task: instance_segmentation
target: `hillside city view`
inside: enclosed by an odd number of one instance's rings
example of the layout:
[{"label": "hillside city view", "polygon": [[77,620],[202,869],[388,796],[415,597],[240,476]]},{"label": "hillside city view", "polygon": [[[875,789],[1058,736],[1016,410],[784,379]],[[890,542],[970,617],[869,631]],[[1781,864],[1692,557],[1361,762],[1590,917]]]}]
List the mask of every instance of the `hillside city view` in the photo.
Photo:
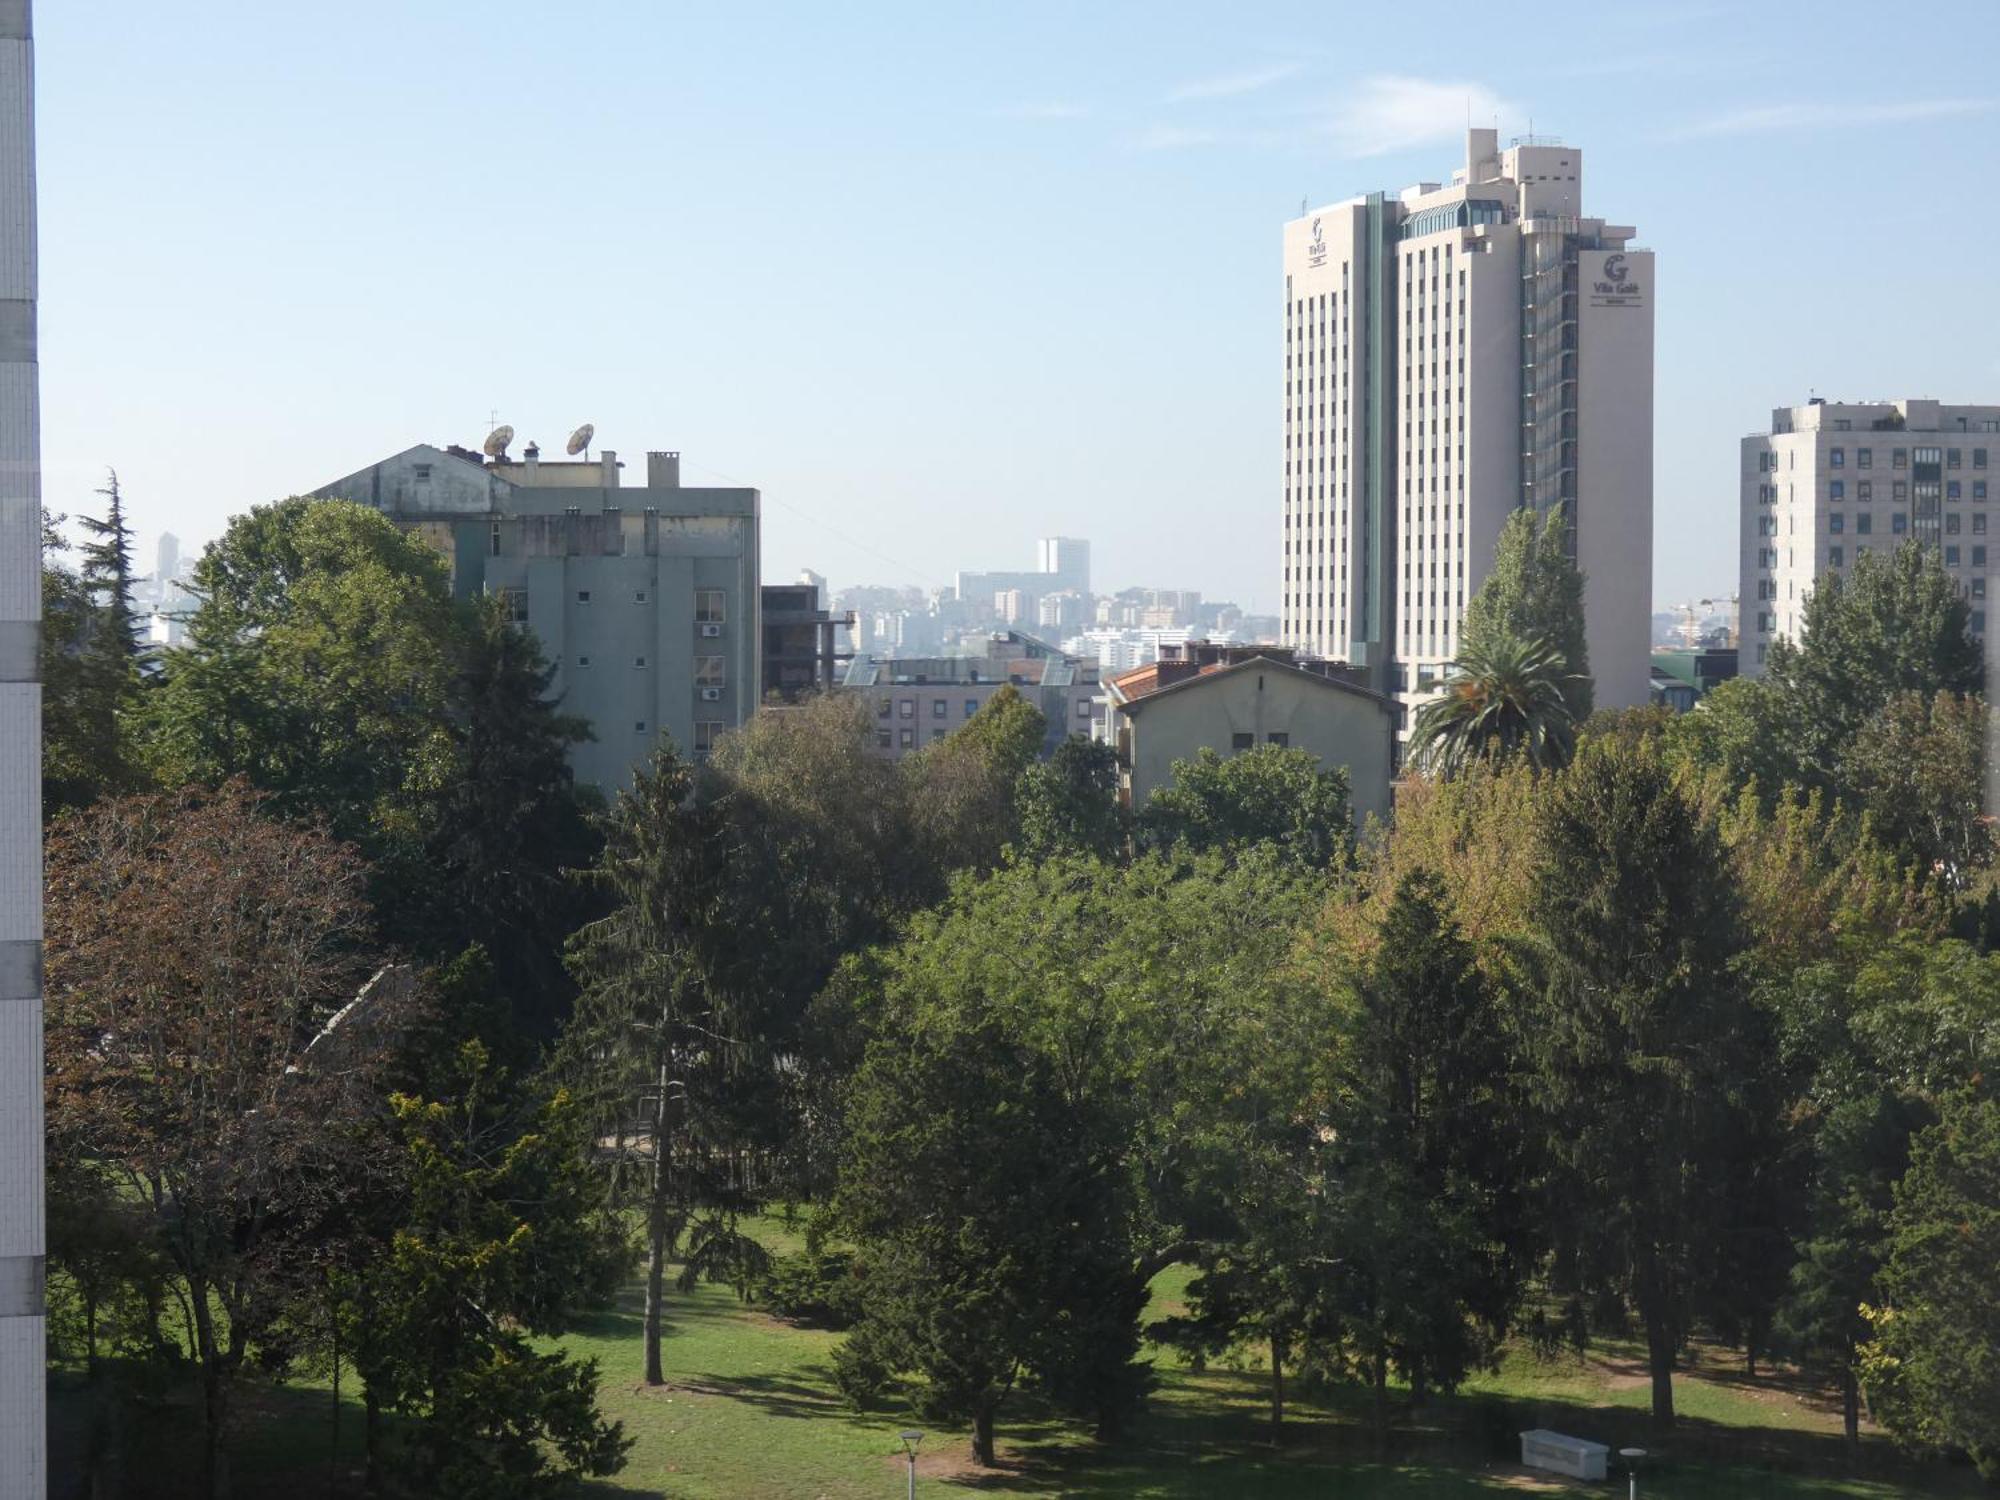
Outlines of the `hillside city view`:
[{"label": "hillside city view", "polygon": [[1333,7],[657,5],[64,6],[0,0],[0,1500],[855,1500],[983,1495],[1172,1500],[1588,1494],[1704,1500],[2000,1496],[2000,829],[1993,812],[1988,589],[2000,566],[2000,324],[1981,285],[2000,227],[1983,166],[2000,136],[2000,8],[1941,0],[1922,25],[1862,4],[1402,12]]}]

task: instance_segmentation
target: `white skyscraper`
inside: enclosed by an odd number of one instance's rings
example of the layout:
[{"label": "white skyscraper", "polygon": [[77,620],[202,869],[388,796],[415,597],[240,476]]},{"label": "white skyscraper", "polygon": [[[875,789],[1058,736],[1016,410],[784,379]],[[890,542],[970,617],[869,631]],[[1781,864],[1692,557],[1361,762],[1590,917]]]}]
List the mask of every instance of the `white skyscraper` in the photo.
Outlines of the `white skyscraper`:
[{"label": "white skyscraper", "polygon": [[1815,402],[1774,411],[1770,432],[1743,438],[1741,449],[1740,671],[1747,676],[1761,675],[1771,647],[1782,638],[1798,639],[1805,604],[1818,578],[1850,568],[1863,553],[1893,549],[1912,537],[1938,549],[1939,560],[1968,596],[1973,632],[1986,637],[1987,588],[2000,556],[2000,530],[1989,537],[1988,523],[2000,477],[2000,406],[1947,405],[1934,400],[1860,403]]},{"label": "white skyscraper", "polygon": [[1576,558],[1586,575],[1586,637],[1598,706],[1640,705],[1648,700],[1652,515],[1652,253],[1631,246],[1634,229],[1582,217],[1580,150],[1529,138],[1500,151],[1495,130],[1468,131],[1466,166],[1446,185],[1422,183],[1391,199],[1380,192],[1310,212],[1285,225],[1285,423],[1282,639],[1299,649],[1368,666],[1376,684],[1411,708],[1431,695],[1456,653],[1463,610],[1489,570],[1500,529],[1515,508],[1567,506]]},{"label": "white skyscraper", "polygon": [[40,689],[37,681],[40,512],[36,330],[36,258],[31,27],[28,0],[0,0],[0,1496],[37,1500],[45,1493],[43,1210],[40,792]]}]

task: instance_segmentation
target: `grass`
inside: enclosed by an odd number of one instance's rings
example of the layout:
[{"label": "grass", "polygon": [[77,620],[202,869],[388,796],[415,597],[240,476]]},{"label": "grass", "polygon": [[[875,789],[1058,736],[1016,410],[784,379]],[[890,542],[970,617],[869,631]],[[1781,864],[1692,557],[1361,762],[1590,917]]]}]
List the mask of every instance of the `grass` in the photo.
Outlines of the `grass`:
[{"label": "grass", "polygon": [[[921,1448],[919,1494],[1077,1497],[1081,1500],[1322,1500],[1331,1497],[1417,1499],[1572,1491],[1622,1495],[1624,1486],[1578,1486],[1530,1476],[1516,1465],[1518,1430],[1541,1425],[1611,1443],[1655,1448],[1640,1485],[1648,1500],[1885,1500],[1891,1496],[1981,1494],[1968,1471],[1907,1463],[1878,1435],[1851,1456],[1839,1436],[1838,1413],[1824,1395],[1785,1372],[1750,1379],[1716,1361],[1675,1380],[1681,1422],[1670,1444],[1656,1443],[1648,1427],[1649,1392],[1637,1350],[1615,1342],[1593,1349],[1588,1360],[1541,1363],[1524,1352],[1399,1427],[1386,1453],[1373,1445],[1363,1392],[1340,1388],[1291,1403],[1281,1442],[1270,1440],[1266,1375],[1254,1353],[1196,1371],[1166,1351],[1153,1350],[1159,1389],[1127,1441],[1102,1445],[1024,1397],[1010,1402],[1000,1421],[1000,1468],[975,1470],[962,1432],[933,1432]],[[903,1461],[895,1434],[914,1420],[907,1410],[852,1411],[831,1386],[832,1334],[782,1324],[717,1285],[670,1297],[664,1389],[644,1387],[637,1288],[562,1340],[571,1350],[600,1360],[602,1406],[636,1440],[624,1472],[589,1488],[593,1500],[649,1495],[680,1500],[883,1500],[903,1494]],[[331,1405],[326,1390],[298,1386],[245,1394],[245,1428],[232,1446],[236,1500],[308,1500],[353,1494],[360,1426],[358,1406],[345,1412],[340,1461],[328,1464]],[[183,1486],[147,1484],[147,1476],[191,1473],[193,1407],[170,1405],[139,1419],[129,1439],[130,1500],[185,1494]],[[1183,1297],[1188,1275],[1176,1268],[1155,1281],[1153,1315],[1169,1311]],[[80,1402],[60,1393],[53,1407],[73,1451]],[[797,1233],[771,1218],[758,1231],[777,1249],[796,1248]]]}]

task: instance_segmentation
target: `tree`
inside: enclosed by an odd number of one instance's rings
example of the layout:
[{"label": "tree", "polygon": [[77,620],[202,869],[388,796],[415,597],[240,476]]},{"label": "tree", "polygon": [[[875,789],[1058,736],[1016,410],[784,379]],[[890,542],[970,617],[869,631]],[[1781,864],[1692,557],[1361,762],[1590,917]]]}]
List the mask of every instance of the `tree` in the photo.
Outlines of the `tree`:
[{"label": "tree", "polygon": [[1909,1170],[1896,1187],[1888,1262],[1882,1275],[1882,1304],[1870,1310],[1875,1336],[1866,1353],[1870,1393],[1888,1426],[1907,1442],[1964,1449],[1989,1480],[2000,1480],[2000,1281],[1993,1272],[2000,1259],[2000,1104],[1989,1093],[1965,1091],[1949,1100],[1938,1123],[1915,1138]]},{"label": "tree", "polygon": [[240,785],[217,792],[115,799],[58,819],[48,840],[48,1111],[51,1153],[59,1172],[87,1163],[112,1175],[122,1196],[143,1210],[149,1235],[172,1267],[203,1394],[203,1494],[223,1492],[223,1445],[235,1377],[284,1309],[299,1261],[291,1237],[348,1172],[340,1123],[365,1112],[398,1017],[348,1013],[340,1067],[325,1066],[314,1040],[354,990],[365,917],[359,860],[322,831],[274,823]]},{"label": "tree", "polygon": [[867,1265],[860,1320],[841,1347],[836,1370],[849,1394],[865,1396],[898,1371],[918,1377],[921,1404],[935,1419],[969,1421],[977,1461],[992,1464],[996,1419],[1009,1392],[1025,1377],[1036,1378],[1061,1408],[1094,1415],[1101,1433],[1112,1431],[1143,1389],[1143,1371],[1133,1363],[1147,1279],[1136,1256],[1131,1158],[1131,990],[1104,985],[1103,936],[1126,897],[1106,868],[1062,860],[1005,870],[988,881],[959,880],[946,907],[917,921],[909,938],[888,957],[869,1012],[867,1053],[848,1090],[836,1222],[857,1241]]},{"label": "tree", "polygon": [[539,1098],[493,1065],[483,1045],[468,1041],[460,1051],[446,1097],[428,1101],[401,1094],[393,1100],[404,1198],[397,1228],[383,1255],[350,1280],[351,1310],[371,1399],[408,1420],[392,1466],[418,1492],[448,1500],[510,1500],[567,1493],[577,1479],[617,1472],[631,1441],[596,1413],[597,1361],[537,1350],[527,1336],[559,1333],[577,1307],[607,1302],[627,1262],[619,1231],[604,1213],[589,1167],[582,1115],[564,1093]]},{"label": "tree", "polygon": [[1717,685],[1702,697],[1691,712],[1675,716],[1665,731],[1670,757],[1703,770],[1720,770],[1733,788],[1753,784],[1766,800],[1775,798],[1787,787],[1803,784],[1788,718],[1793,704],[1782,688],[1768,678],[1737,677]]},{"label": "tree", "polygon": [[1585,581],[1572,556],[1573,527],[1567,507],[1560,503],[1538,519],[1534,511],[1523,506],[1509,517],[1497,542],[1491,570],[1468,605],[1460,636],[1462,649],[1481,648],[1504,637],[1545,642],[1562,665],[1563,679],[1558,685],[1572,722],[1580,725],[1591,715],[1593,694],[1584,627],[1583,604]]},{"label": "tree", "polygon": [[60,530],[64,518],[44,510],[42,518],[41,627],[39,642],[39,674],[42,691],[43,749],[42,761],[43,811],[46,820],[64,808],[86,805],[116,782],[115,742],[107,742],[103,730],[110,715],[98,702],[101,679],[91,673],[84,651],[95,623],[94,603],[82,579],[59,560],[69,547]]},{"label": "tree", "polygon": [[1409,747],[1409,759],[1447,777],[1459,774],[1474,761],[1522,753],[1535,768],[1553,768],[1566,764],[1574,749],[1575,721],[1570,701],[1575,694],[1563,656],[1540,639],[1493,631],[1467,637],[1441,695],[1425,703],[1418,712]]},{"label": "tree", "polygon": [[1515,1123],[1524,1111],[1510,1084],[1513,1070],[1493,990],[1452,918],[1443,881],[1419,869],[1403,878],[1383,920],[1371,967],[1356,987],[1342,1030],[1334,1158],[1330,1342],[1371,1378],[1379,1428],[1387,1422],[1383,1401],[1390,1365],[1404,1372],[1414,1393],[1454,1389],[1476,1368],[1492,1360],[1515,1305],[1527,1258],[1526,1173]]},{"label": "tree", "polygon": [[992,868],[1019,833],[1016,789],[1025,771],[1039,756],[1047,731],[1046,717],[1011,685],[1000,688],[958,729],[901,762],[909,785],[907,795],[921,858],[935,869]]},{"label": "tree", "polygon": [[1843,790],[1842,760],[1865,726],[1900,693],[1969,695],[1983,691],[1983,651],[1970,631],[1970,607],[1953,577],[1943,569],[1936,549],[1910,540],[1891,553],[1863,552],[1846,574],[1828,573],[1818,580],[1806,601],[1798,642],[1780,641],[1772,648],[1765,675],[1787,699],[1787,719],[1801,775],[1808,785]]},{"label": "tree", "polygon": [[101,620],[94,644],[107,672],[120,677],[134,672],[142,654],[133,602],[132,532],[125,522],[122,494],[116,472],[109,470],[106,486],[96,492],[106,500],[103,517],[80,516],[79,522],[91,539],[82,546],[80,575],[86,589],[95,597]]},{"label": "tree", "polygon": [[1950,892],[1965,891],[1977,871],[1993,863],[1993,831],[1985,819],[1985,751],[1988,711],[1984,698],[1941,690],[1928,698],[1916,691],[1897,692],[1858,730],[1840,758],[1841,779],[1870,820],[1872,832]]},{"label": "tree", "polygon": [[1653,742],[1607,738],[1590,741],[1541,802],[1532,877],[1541,987],[1527,1024],[1535,1093],[1544,1101],[1555,1176],[1548,1199],[1558,1275],[1573,1287],[1610,1289],[1630,1299],[1645,1327],[1656,1421],[1673,1421],[1672,1371],[1705,1290],[1716,1284],[1724,1231],[1747,1199],[1755,1143],[1771,1140],[1773,1047],[1760,1013],[1746,1002],[1734,965],[1746,942],[1740,899],[1712,819],[1704,818]]},{"label": "tree", "polygon": [[1285,859],[1304,868],[1328,868],[1345,862],[1354,842],[1348,775],[1344,767],[1323,769],[1313,753],[1292,747],[1261,745],[1226,758],[1205,747],[1193,759],[1174,761],[1172,783],[1156,790],[1138,820],[1146,847],[1195,853],[1240,851],[1267,845]]},{"label": "tree", "polygon": [[1106,859],[1122,857],[1128,836],[1125,811],[1118,803],[1118,763],[1111,746],[1073,735],[1058,745],[1049,760],[1032,762],[1021,771],[1014,794],[1019,816],[1021,853],[1029,859],[1039,859],[1066,852]]}]

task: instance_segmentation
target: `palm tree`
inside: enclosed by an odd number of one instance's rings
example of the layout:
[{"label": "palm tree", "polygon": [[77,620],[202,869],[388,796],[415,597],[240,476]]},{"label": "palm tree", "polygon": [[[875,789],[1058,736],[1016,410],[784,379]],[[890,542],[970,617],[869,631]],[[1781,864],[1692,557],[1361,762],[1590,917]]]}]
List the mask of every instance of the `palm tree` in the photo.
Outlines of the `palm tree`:
[{"label": "palm tree", "polygon": [[1555,768],[1567,763],[1574,748],[1575,722],[1564,692],[1573,675],[1564,656],[1547,642],[1494,629],[1466,643],[1441,695],[1419,709],[1409,747],[1411,761],[1449,779],[1479,760],[1522,751],[1536,768]]}]

